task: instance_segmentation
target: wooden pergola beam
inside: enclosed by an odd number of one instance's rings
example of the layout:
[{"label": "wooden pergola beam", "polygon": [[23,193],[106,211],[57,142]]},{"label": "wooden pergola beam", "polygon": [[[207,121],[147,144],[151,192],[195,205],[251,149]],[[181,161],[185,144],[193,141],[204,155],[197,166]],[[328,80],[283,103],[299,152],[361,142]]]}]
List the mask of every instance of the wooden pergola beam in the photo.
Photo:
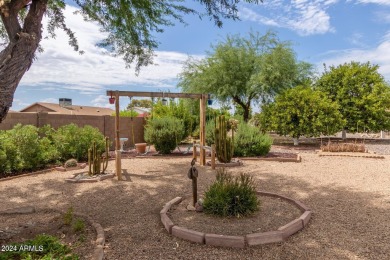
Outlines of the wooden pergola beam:
[{"label": "wooden pergola beam", "polygon": [[[114,96],[119,95],[117,96],[138,97],[142,97],[163,98],[186,98],[197,99],[201,99],[204,94],[188,93],[181,93],[161,92],[149,92],[129,91],[114,91],[108,90],[106,93],[107,96]],[[210,98],[210,94],[206,94],[207,98]]]}]

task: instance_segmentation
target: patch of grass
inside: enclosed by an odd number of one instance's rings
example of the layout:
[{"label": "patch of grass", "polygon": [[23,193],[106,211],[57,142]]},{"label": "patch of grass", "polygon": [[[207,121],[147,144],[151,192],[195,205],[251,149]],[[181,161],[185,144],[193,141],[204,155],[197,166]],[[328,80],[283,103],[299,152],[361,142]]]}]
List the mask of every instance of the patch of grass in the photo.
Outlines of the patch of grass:
[{"label": "patch of grass", "polygon": [[66,225],[71,225],[71,224],[73,220],[73,211],[74,213],[73,207],[69,207],[67,211],[64,215],[63,218],[65,226]]},{"label": "patch of grass", "polygon": [[37,235],[34,239],[30,240],[20,243],[14,243],[8,246],[12,251],[9,250],[0,254],[0,260],[20,259],[29,260],[50,260],[54,259],[69,260],[78,260],[79,257],[71,253],[71,250],[68,246],[61,244],[58,238],[48,235],[43,234],[41,235]]},{"label": "patch of grass", "polygon": [[74,223],[72,224],[72,228],[74,232],[80,233],[84,231],[85,229],[85,224],[83,220],[81,219],[76,219]]}]

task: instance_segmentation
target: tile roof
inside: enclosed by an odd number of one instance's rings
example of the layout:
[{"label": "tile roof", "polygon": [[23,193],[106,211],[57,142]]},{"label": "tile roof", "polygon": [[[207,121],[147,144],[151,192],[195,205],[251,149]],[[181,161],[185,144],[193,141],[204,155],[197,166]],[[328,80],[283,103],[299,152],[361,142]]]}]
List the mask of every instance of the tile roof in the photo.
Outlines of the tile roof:
[{"label": "tile roof", "polygon": [[112,109],[103,107],[97,107],[77,105],[72,105],[65,107],[60,106],[59,104],[41,102],[37,102],[19,111],[22,112],[35,112],[46,111],[50,114],[61,114],[84,115],[111,115],[116,112]]}]

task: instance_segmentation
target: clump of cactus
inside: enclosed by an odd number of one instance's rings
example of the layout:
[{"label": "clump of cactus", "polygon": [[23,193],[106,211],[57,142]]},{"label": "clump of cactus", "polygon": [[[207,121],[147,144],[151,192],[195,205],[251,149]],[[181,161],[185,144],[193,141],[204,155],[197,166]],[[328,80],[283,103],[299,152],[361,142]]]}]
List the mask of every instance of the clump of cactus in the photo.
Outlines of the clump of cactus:
[{"label": "clump of cactus", "polygon": [[67,160],[64,164],[64,167],[67,168],[76,167],[78,166],[77,161],[76,159],[71,159]]},{"label": "clump of cactus", "polygon": [[105,139],[105,155],[103,159],[102,158],[101,153],[102,152],[97,149],[96,142],[93,142],[93,144],[91,148],[89,148],[88,153],[88,161],[89,169],[88,174],[91,176],[98,174],[104,174],[107,168],[108,164],[108,160],[109,156],[108,157],[109,145],[109,140],[107,136]]},{"label": "clump of cactus", "polygon": [[216,152],[218,160],[223,163],[230,163],[233,156],[234,150],[234,130],[232,130],[232,135],[231,137],[227,136],[227,123],[225,118],[223,115],[216,118],[215,137]]}]

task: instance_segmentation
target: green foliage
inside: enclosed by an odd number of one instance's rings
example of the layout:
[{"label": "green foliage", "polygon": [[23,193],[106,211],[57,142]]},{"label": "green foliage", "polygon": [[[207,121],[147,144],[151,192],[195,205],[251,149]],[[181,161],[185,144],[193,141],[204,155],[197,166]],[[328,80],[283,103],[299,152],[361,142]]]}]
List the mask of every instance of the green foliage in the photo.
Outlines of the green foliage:
[{"label": "green foliage", "polygon": [[371,65],[368,61],[367,63],[351,62],[336,67],[331,66],[329,71],[325,67],[325,71],[316,83],[316,88],[321,91],[327,94],[328,97],[339,105],[339,111],[346,120],[345,129],[351,132],[364,131],[377,131],[390,129],[390,87],[385,81],[382,75],[378,71],[379,65]]},{"label": "green foliage", "polygon": [[230,137],[227,136],[227,123],[224,116],[218,116],[216,120],[215,133],[215,142],[216,154],[219,161],[223,163],[230,163],[234,152],[234,131],[232,131],[232,136]]},{"label": "green foliage", "polygon": [[239,217],[248,215],[253,213],[259,209],[260,202],[257,197],[256,192],[256,186],[253,177],[242,172],[239,176],[233,176],[229,173],[225,171],[225,168],[219,168],[217,171],[216,180],[208,189],[205,193],[204,201],[203,205],[205,213],[216,215],[224,217],[231,216]]},{"label": "green foliage", "polygon": [[163,117],[161,118],[157,118],[149,119],[145,127],[144,138],[149,143],[154,144],[156,150],[163,154],[167,154],[174,150],[181,140],[183,136],[184,130],[183,123],[179,119],[170,117]]},{"label": "green foliage", "polygon": [[312,73],[312,66],[307,63],[297,61],[296,56],[288,42],[281,42],[273,32],[268,32],[262,36],[257,33],[251,33],[248,37],[244,38],[238,35],[228,36],[225,41],[221,42],[214,46],[208,56],[202,60],[188,60],[180,77],[179,87],[185,92],[211,93],[220,101],[225,102],[234,102],[234,104],[242,109],[241,113],[245,121],[249,120],[251,106],[253,102],[265,101],[282,90],[302,83],[308,81]]},{"label": "green foliage", "polygon": [[215,143],[215,120],[211,120],[206,122],[206,134],[205,138],[206,144],[210,146]]},{"label": "green foliage", "polygon": [[128,106],[127,105],[127,110],[130,110],[135,107],[150,108],[151,108],[153,104],[152,105],[152,100],[148,99],[132,99]]},{"label": "green foliage", "polygon": [[197,117],[192,114],[184,101],[180,99],[178,102],[171,100],[168,105],[163,105],[160,99],[153,107],[152,114],[153,119],[154,118],[173,117],[178,119],[182,121],[184,128],[183,134],[179,137],[179,141],[183,140],[192,134],[194,130],[196,125],[195,121]]},{"label": "green foliage", "polygon": [[[54,162],[58,158],[53,145],[47,137],[40,137],[39,129],[31,125],[25,125],[17,124],[13,129],[6,131],[0,131],[0,161],[3,160],[0,167],[0,174],[8,173],[25,170],[34,170],[42,167],[48,163]],[[51,154],[47,154],[46,151],[51,151]]]},{"label": "green foliage", "polygon": [[274,130],[279,134],[284,136],[288,135],[294,138],[298,138],[301,136],[319,136],[322,134],[331,135],[341,130],[345,123],[338,109],[338,105],[330,100],[319,91],[315,91],[307,87],[300,86],[288,90],[276,97],[275,102],[262,107],[262,112],[259,117],[260,126],[263,131],[270,130]]},{"label": "green foliage", "polygon": [[[21,243],[14,243],[10,245],[14,246],[19,249],[20,247],[24,248],[25,246],[30,247],[35,246],[36,250],[29,250],[7,251],[0,253],[0,260],[19,259],[30,259],[49,260],[53,259],[70,260],[75,260],[79,259],[79,257],[71,253],[71,249],[67,246],[62,244],[57,238],[49,235],[41,234],[42,235],[37,235],[34,239],[28,240]],[[38,250],[42,247],[42,251]]]},{"label": "green foliage", "polygon": [[237,132],[234,140],[235,144],[234,155],[239,156],[260,156],[268,154],[271,148],[272,143],[272,139],[266,134],[262,134],[259,128],[243,122],[241,122],[238,126]]},{"label": "green foliage", "polygon": [[73,232],[79,233],[84,232],[85,228],[85,222],[81,219],[76,219],[74,223],[72,224],[72,228]]},{"label": "green foliage", "polygon": [[59,152],[61,160],[66,160],[70,158],[74,158],[79,161],[88,159],[88,150],[93,142],[94,140],[99,150],[103,150],[105,146],[104,136],[98,129],[91,126],[87,125],[81,128],[74,124],[70,124],[58,128],[53,137],[55,146]]},{"label": "green foliage", "polygon": [[[119,112],[119,116],[122,117],[137,117],[139,115],[136,111],[130,110],[123,110]],[[111,115],[115,116],[116,114],[114,113]]]},{"label": "green foliage", "polygon": [[77,167],[78,163],[77,165],[77,160],[75,159],[71,159],[67,160],[64,164],[65,169],[66,168]]}]

